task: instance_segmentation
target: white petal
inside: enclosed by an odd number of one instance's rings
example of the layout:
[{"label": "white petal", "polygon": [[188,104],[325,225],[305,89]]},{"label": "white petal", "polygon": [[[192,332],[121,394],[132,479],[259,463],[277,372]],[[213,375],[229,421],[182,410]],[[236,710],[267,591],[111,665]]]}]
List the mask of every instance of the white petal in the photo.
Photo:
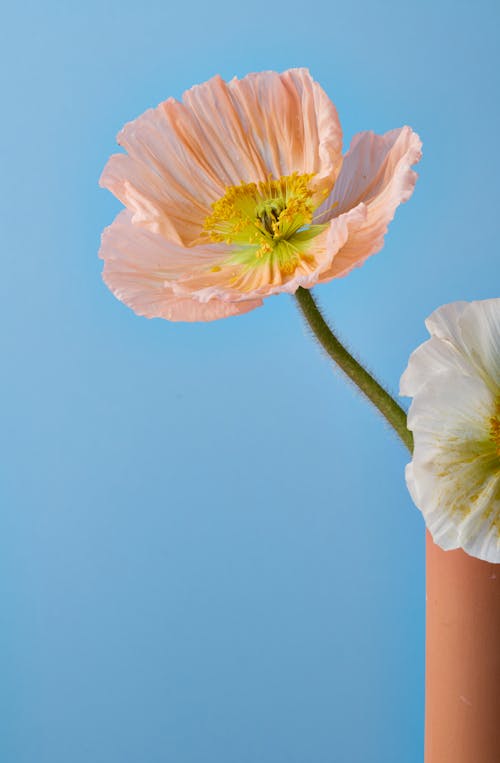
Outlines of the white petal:
[{"label": "white petal", "polygon": [[458,301],[438,307],[426,320],[425,324],[431,336],[451,341],[457,348],[463,348],[463,343],[459,323],[460,316],[468,305],[466,301]]},{"label": "white petal", "polygon": [[464,344],[468,349],[471,358],[483,374],[496,389],[500,388],[500,298],[473,302],[468,305],[460,317],[460,327]]},{"label": "white petal", "polygon": [[400,395],[411,397],[415,396],[423,385],[436,375],[449,370],[468,375],[474,373],[474,369],[471,365],[467,356],[463,353],[450,341],[433,336],[417,348],[411,355],[407,367],[400,380]]},{"label": "white petal", "polygon": [[489,420],[494,410],[495,400],[490,390],[481,378],[456,374],[452,369],[433,377],[419,389],[419,393],[414,398],[409,410],[408,419],[408,426],[414,433],[417,440],[424,439],[429,444],[428,434],[435,439],[446,452],[450,452],[458,445],[485,439],[488,435]]},{"label": "white petal", "polygon": [[470,554],[487,561],[494,562],[500,562],[500,472],[492,474],[484,484],[481,492],[474,503],[473,510],[460,529],[459,539],[461,547]]}]

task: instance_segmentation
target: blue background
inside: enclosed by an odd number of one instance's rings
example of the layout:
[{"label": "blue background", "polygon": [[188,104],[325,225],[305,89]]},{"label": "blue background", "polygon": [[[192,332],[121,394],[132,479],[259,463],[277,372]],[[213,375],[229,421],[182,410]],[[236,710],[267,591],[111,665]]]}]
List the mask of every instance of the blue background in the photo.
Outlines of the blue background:
[{"label": "blue background", "polygon": [[426,337],[423,319],[442,302],[498,296],[499,56],[497,3],[449,0],[239,4],[235,2],[87,2],[11,3],[2,14],[1,216],[2,220],[2,506],[0,516],[0,761],[14,763],[418,763],[423,755],[424,605],[424,526],[403,484],[406,453],[377,416],[331,368],[308,337],[291,297],[275,297],[249,315],[209,324],[172,324],[140,318],[112,297],[100,280],[99,235],[121,206],[96,184],[121,126],[147,108],[218,72],[227,78],[256,70],[307,65],[338,106],[347,145],[355,131],[411,125],[422,135],[425,151],[415,197],[398,211],[384,250],[352,275],[316,290],[321,303],[343,338],[394,391],[411,350]]}]

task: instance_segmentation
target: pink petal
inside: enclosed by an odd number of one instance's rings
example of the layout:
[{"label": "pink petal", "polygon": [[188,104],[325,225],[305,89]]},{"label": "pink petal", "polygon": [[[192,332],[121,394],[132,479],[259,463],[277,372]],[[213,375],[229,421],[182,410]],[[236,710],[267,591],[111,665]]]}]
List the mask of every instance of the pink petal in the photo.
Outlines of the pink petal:
[{"label": "pink petal", "polygon": [[176,279],[197,268],[205,269],[220,259],[223,248],[219,246],[197,247],[193,249],[186,249],[166,241],[160,236],[132,223],[130,213],[124,210],[103,233],[99,255],[104,261],[103,279],[115,296],[129,306],[138,314],[150,318],[159,317],[174,321],[209,321],[244,313],[262,305],[261,300],[255,299],[233,302],[214,299],[202,302],[194,295],[176,295],[173,290]]},{"label": "pink petal", "polygon": [[196,244],[212,203],[223,195],[227,186],[264,180],[271,174],[276,178],[294,173],[316,173],[318,185],[333,183],[341,163],[342,134],[335,107],[305,68],[282,73],[263,72],[226,83],[218,76],[184,93],[182,103],[169,99],[125,126],[117,139],[130,156],[118,155],[111,157],[101,176],[100,184],[112,191],[133,213],[135,222],[176,242],[188,245]]},{"label": "pink petal", "polygon": [[[201,198],[195,197],[188,187],[175,182],[172,178],[165,178],[140,161],[124,154],[116,154],[111,156],[100,178],[100,185],[111,191],[133,214],[133,222],[176,243],[191,242],[200,236],[203,222],[209,213],[211,200],[207,198],[204,204]],[[220,189],[213,198],[221,196]]]},{"label": "pink petal", "polygon": [[[247,75],[242,80],[234,79],[228,85],[229,93],[253,153],[262,158],[264,175],[252,176],[247,180],[265,180],[270,173],[276,178],[294,173],[315,173],[319,179],[327,177],[333,182],[341,166],[342,132],[336,109],[319,84],[313,80],[307,69],[292,69],[280,74],[271,71]],[[223,129],[224,113],[219,118],[219,129]],[[209,115],[210,121],[216,116],[214,112]]]},{"label": "pink petal", "polygon": [[409,200],[418,175],[410,167],[421,159],[421,140],[408,126],[379,136],[371,132],[359,133],[353,140],[350,150],[345,156],[342,168],[331,195],[317,213],[318,218],[329,207],[335,216],[360,203],[365,203],[367,212],[365,223],[354,231],[346,243],[334,258],[331,267],[322,276],[322,282],[347,274],[353,267],[361,265],[369,256],[379,251],[383,246],[385,234],[399,204]]}]

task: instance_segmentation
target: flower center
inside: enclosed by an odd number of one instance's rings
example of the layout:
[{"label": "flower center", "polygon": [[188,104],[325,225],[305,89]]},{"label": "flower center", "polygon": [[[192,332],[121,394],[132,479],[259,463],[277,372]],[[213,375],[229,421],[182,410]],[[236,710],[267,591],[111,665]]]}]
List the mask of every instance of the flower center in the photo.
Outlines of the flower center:
[{"label": "flower center", "polygon": [[263,265],[262,260],[274,259],[282,273],[293,273],[302,260],[306,259],[309,242],[324,229],[326,225],[313,225],[313,213],[325,196],[311,188],[312,174],[292,174],[275,180],[271,178],[257,183],[245,183],[228,187],[223,197],[212,204],[212,212],[204,221],[204,229],[212,241],[225,243],[233,246],[231,261],[251,266]]}]

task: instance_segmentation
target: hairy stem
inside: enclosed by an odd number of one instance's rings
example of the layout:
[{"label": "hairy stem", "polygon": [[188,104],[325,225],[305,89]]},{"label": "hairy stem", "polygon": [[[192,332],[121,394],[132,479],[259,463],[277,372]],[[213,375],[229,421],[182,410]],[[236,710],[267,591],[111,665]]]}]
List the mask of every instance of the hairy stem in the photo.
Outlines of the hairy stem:
[{"label": "hairy stem", "polygon": [[391,426],[411,453],[413,449],[413,437],[407,426],[407,417],[405,411],[396,401],[366,370],[349,352],[342,344],[335,335],[324,318],[310,290],[299,287],[295,295],[299,308],[312,332],[322,347],[331,358],[380,412]]}]

